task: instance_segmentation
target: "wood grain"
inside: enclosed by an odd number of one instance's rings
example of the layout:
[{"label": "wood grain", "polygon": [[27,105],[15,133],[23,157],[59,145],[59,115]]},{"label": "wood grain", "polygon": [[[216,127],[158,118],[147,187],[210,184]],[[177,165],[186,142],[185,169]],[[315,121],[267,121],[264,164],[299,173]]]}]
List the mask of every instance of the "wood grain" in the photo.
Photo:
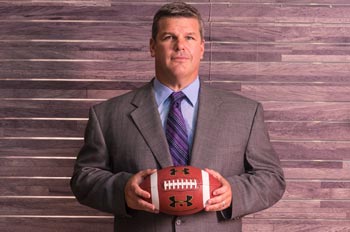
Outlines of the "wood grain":
[{"label": "wood grain", "polygon": [[[302,62],[300,63],[282,62],[219,62],[211,63],[210,73],[211,80],[216,81],[242,81],[256,82],[259,84],[271,82],[279,84],[280,83],[285,83],[289,84],[298,83],[305,83],[311,85],[315,83],[316,86],[325,82],[330,84],[345,83],[345,84],[349,83],[347,74],[350,70],[348,63],[309,63]],[[286,94],[281,94],[282,98]]]},{"label": "wood grain", "polygon": [[5,119],[0,121],[0,136],[7,137],[61,137],[81,137],[84,133],[85,128],[87,121],[85,120],[76,120],[78,121],[70,120],[23,120],[19,119],[9,120]]},{"label": "wood grain", "polygon": [[130,90],[135,89],[142,86],[146,84],[146,81],[138,80],[134,81],[116,80],[117,81],[91,80],[84,81],[78,80],[68,80],[64,81],[54,80],[10,80],[0,80],[0,88],[11,89],[21,89],[21,88],[33,90],[39,90],[43,89],[52,90],[85,90],[89,89],[94,90]]},{"label": "wood grain", "polygon": [[[151,22],[138,22],[138,23],[127,21],[115,21],[117,22],[99,21],[88,22],[80,21],[57,21],[53,20],[48,22],[44,20],[45,21],[23,21],[19,22],[15,21],[10,21],[0,24],[0,30],[4,32],[0,36],[0,40],[84,40],[93,41],[97,40],[102,41],[116,41],[137,42],[141,40],[148,43],[151,36]],[[205,30],[209,30],[207,25],[205,25]],[[19,30],[12,30],[12,28],[16,28]]]},{"label": "wood grain", "polygon": [[[123,41],[62,41],[53,43],[45,41],[25,41],[0,41],[0,59],[7,60],[24,60],[28,59],[47,60],[49,59],[54,60],[67,60],[73,62],[79,60],[96,60],[100,62],[105,61],[126,61],[131,62],[148,61],[148,62],[153,60],[150,54],[148,41],[137,41],[135,42]],[[208,62],[210,54],[210,43],[206,43],[205,49],[209,52],[206,52],[203,60]]]},{"label": "wood grain", "polygon": [[309,122],[269,122],[267,124],[270,133],[271,139],[280,140],[301,140],[312,141],[316,140],[327,141],[350,141],[350,131],[349,129],[350,123],[343,123]]},{"label": "wood grain", "polygon": [[[104,60],[133,61],[149,61],[151,60],[148,43],[146,41],[142,42],[116,41],[104,41],[88,42],[84,41],[78,42],[70,41],[63,41],[54,43],[43,41],[0,41],[1,49],[0,59],[12,59],[16,60],[27,59],[65,59],[80,60],[84,59],[89,60]],[[16,53],[12,52],[16,49]]]},{"label": "wood grain", "polygon": [[327,200],[325,199],[350,200],[350,194],[349,187],[345,187],[349,182],[328,182],[328,186],[324,186],[322,181],[318,181],[313,182],[301,181],[299,182],[295,181],[289,181],[287,187],[286,191],[284,195],[284,199],[318,199]]},{"label": "wood grain", "polygon": [[260,84],[246,84],[242,85],[242,93],[244,95],[260,101],[272,101],[276,99],[279,101],[291,101],[314,102],[350,102],[350,95],[346,94],[350,92],[350,83],[346,83],[324,84],[313,83],[291,84],[266,84],[262,83]]},{"label": "wood grain", "polygon": [[256,42],[294,43],[348,43],[350,39],[349,33],[350,27],[340,24],[324,24],[320,25],[312,23],[268,23],[264,24],[246,23],[238,24],[240,23],[232,23],[226,22],[222,23],[218,22],[213,22],[211,25],[211,30],[210,41],[249,42],[258,43]]},{"label": "wood grain", "polygon": [[[0,117],[16,117],[33,118],[37,117],[60,118],[87,118],[88,110],[91,106],[96,104],[101,101],[83,101],[55,100],[47,99],[49,100],[20,100],[14,99],[12,100],[0,100]],[[48,97],[55,98],[55,94],[59,98],[67,96],[63,95],[58,94],[60,93],[64,93],[64,91],[53,93],[47,96],[45,91],[43,95],[41,91],[35,92],[33,97],[46,98]],[[22,98],[26,98],[25,96],[21,96]],[[30,91],[26,91],[27,93]],[[21,95],[20,93],[17,94]]]},{"label": "wood grain", "polygon": [[6,232],[15,232],[19,231],[34,232],[45,232],[49,231],[62,232],[72,232],[77,231],[92,232],[109,231],[113,231],[113,218],[82,218],[60,217],[52,218],[44,217],[40,218],[34,217],[0,217],[0,230]]},{"label": "wood grain", "polygon": [[297,141],[289,140],[291,141],[273,141],[273,146],[279,155],[281,159],[298,160],[350,160],[350,145],[348,141],[307,141],[303,140]]},{"label": "wood grain", "polygon": [[[333,4],[348,3],[344,0],[340,1],[329,1],[325,0],[317,1],[280,1],[269,1],[270,4],[263,4],[264,0],[257,3],[257,1],[237,1],[226,3],[212,5],[212,9],[211,20],[221,22],[248,22],[253,23],[288,22],[311,23],[345,23],[350,21],[349,15],[350,11],[349,7],[338,6]],[[306,3],[310,3],[314,3],[309,5]],[[323,3],[329,3],[327,4],[321,4]]]},{"label": "wood grain", "polygon": [[44,159],[22,158],[15,158],[11,159],[5,158],[0,158],[0,166],[2,167],[0,171],[0,176],[5,177],[70,177],[73,173],[73,168],[74,160],[62,158],[63,159]]},{"label": "wood grain", "polygon": [[111,216],[110,214],[104,213],[82,205],[77,202],[76,199],[72,198],[19,198],[0,198],[0,203],[2,206],[0,209],[0,215],[38,215],[49,216],[53,215],[72,216]]},{"label": "wood grain", "polygon": [[[103,86],[109,80],[115,80],[124,81],[125,84],[131,84],[135,81],[139,80],[148,81],[152,79],[155,75],[153,68],[154,66],[154,61],[152,60],[144,62],[112,61],[101,61],[87,60],[79,61],[65,60],[61,61],[45,60],[18,60],[14,61],[0,61],[0,88],[15,88],[19,84],[14,80],[28,80],[28,85],[35,86],[40,86],[40,79],[48,80],[58,88],[61,85],[66,85],[68,83],[80,82],[81,85],[84,85],[84,81],[91,85],[96,82]],[[208,79],[209,73],[209,67],[208,63],[202,62],[200,74],[203,80]],[[112,84],[110,88],[114,87]]]},{"label": "wood grain", "polygon": [[[109,1],[105,0],[101,2],[110,2],[110,4],[100,6],[96,3],[102,1],[91,1],[96,4],[93,6],[75,5],[63,6],[57,6],[45,4],[41,5],[37,4],[33,5],[29,5],[15,6],[11,4],[0,7],[0,12],[1,14],[0,19],[5,20],[29,20],[27,19],[36,20],[83,20],[106,21],[152,21],[153,16],[158,9],[163,4],[162,0],[158,2],[154,1],[145,4],[141,4],[136,1],[131,2]],[[209,17],[209,12],[210,4],[194,4],[199,9],[204,20],[207,21]],[[196,0],[199,2],[206,2],[204,1]]]},{"label": "wood grain", "polygon": [[22,156],[45,157],[75,157],[83,144],[83,139],[78,140],[62,139],[54,139],[50,138],[44,139],[18,138],[11,138],[9,139],[0,139],[0,157],[11,156]]},{"label": "wood grain", "polygon": [[316,180],[339,180],[344,181],[349,180],[350,174],[349,168],[336,169],[324,168],[321,169],[317,168],[284,168],[284,173],[287,179],[295,179]]},{"label": "wood grain", "polygon": [[211,59],[216,62],[273,62],[301,62],[308,63],[306,62],[341,63],[349,63],[349,54],[350,48],[346,44],[328,43],[313,44],[307,43],[263,43],[259,42],[253,43],[238,43],[212,42],[210,47]]},{"label": "wood grain", "polygon": [[273,101],[275,102],[263,102],[265,120],[282,121],[308,121],[345,122],[350,122],[350,102],[279,102]]},{"label": "wood grain", "polygon": [[[254,232],[258,231],[265,232],[265,231],[284,232],[287,228],[291,231],[299,231],[322,232],[341,232],[346,231],[350,227],[350,223],[348,220],[326,219],[319,220],[315,219],[315,220],[309,218],[297,219],[298,220],[292,219],[271,219],[273,220],[265,219],[261,219],[252,218],[248,219],[244,219],[243,231],[250,231]],[[272,225],[272,230],[263,230],[264,228],[269,229],[268,225]],[[262,230],[259,229],[262,228]]]},{"label": "wood grain", "polygon": [[[150,28],[151,26],[149,22],[141,22],[137,23],[131,22],[110,22],[98,21],[89,23],[79,22],[80,21],[74,22],[54,21],[55,20],[49,22],[45,21],[35,21],[37,22],[27,21],[21,22],[11,21],[0,24],[0,30],[3,32],[0,36],[0,40],[48,40],[52,39],[59,40],[104,40],[111,41],[115,40],[124,41],[137,41],[146,35],[150,35]],[[12,30],[12,28],[17,28],[17,30]],[[133,27],[133,31],[129,29]],[[94,34],[90,32],[94,30]]]},{"label": "wood grain", "polygon": [[111,2],[114,0],[103,0],[99,1],[93,0],[43,0],[39,2],[36,2],[33,4],[32,0],[14,0],[12,1],[8,1],[8,4],[18,6],[23,6],[27,5],[31,6],[35,5],[36,6],[90,6],[94,7],[99,6],[111,6]]},{"label": "wood grain", "polygon": [[25,177],[14,179],[7,179],[4,177],[0,177],[0,197],[17,196],[44,196],[48,197],[69,196],[73,196],[72,192],[71,192],[69,183],[70,179],[47,179],[43,178],[39,179],[29,178],[31,177]]}]

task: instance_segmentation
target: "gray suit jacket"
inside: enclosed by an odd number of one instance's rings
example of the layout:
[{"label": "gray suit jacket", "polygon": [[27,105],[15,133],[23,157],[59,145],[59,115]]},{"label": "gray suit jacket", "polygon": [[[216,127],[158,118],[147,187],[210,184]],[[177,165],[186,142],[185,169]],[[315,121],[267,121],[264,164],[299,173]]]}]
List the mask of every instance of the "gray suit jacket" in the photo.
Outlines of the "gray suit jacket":
[{"label": "gray suit jacket", "polygon": [[121,232],[125,231],[132,232],[141,231],[145,232],[192,231],[238,232],[242,229],[241,217],[248,214],[267,208],[277,202],[282,196],[285,188],[285,184],[278,157],[271,146],[266,128],[264,123],[262,106],[256,102],[238,95],[221,90],[217,90],[202,83],[200,87],[198,116],[193,146],[190,159],[190,165],[202,168],[210,168],[219,172],[230,182],[233,196],[231,211],[231,218],[225,220],[220,212],[201,212],[193,215],[182,217],[174,217],[162,214],[155,214],[127,209],[124,197],[124,187],[129,178],[138,171],[150,168],[162,168],[173,165],[155,101],[151,82],[141,88],[97,105],[91,108],[88,123],[85,134],[85,143],[78,155],[73,176],[71,180],[71,186],[74,194],[81,203],[89,206],[115,215],[115,231]]}]

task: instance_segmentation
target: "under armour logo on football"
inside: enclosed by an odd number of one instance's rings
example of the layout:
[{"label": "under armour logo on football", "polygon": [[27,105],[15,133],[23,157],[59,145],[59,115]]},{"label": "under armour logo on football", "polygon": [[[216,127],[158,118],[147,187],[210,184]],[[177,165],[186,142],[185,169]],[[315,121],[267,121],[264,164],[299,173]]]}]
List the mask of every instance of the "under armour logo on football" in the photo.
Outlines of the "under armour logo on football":
[{"label": "under armour logo on football", "polygon": [[185,203],[187,207],[192,206],[192,196],[187,195],[186,198],[186,200],[177,200],[176,201],[175,196],[170,197],[169,200],[171,201],[170,206],[172,207],[176,207],[176,204],[180,204],[178,205],[183,206]]},{"label": "under armour logo on football", "polygon": [[170,169],[170,175],[176,175],[177,172],[181,172],[186,175],[190,174],[189,173],[189,169],[188,168],[184,168],[181,170],[175,168],[171,168],[173,169]]}]

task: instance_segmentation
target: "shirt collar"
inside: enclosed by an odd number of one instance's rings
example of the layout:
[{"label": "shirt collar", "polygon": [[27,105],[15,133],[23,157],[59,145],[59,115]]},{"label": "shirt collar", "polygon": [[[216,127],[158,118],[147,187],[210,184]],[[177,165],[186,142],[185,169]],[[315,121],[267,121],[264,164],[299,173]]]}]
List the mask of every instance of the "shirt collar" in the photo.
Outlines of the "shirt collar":
[{"label": "shirt collar", "polygon": [[[155,95],[156,101],[158,106],[162,104],[173,92],[173,90],[172,90],[163,84],[158,80],[155,77],[154,84]],[[200,84],[199,78],[197,77],[192,83],[183,89],[181,90],[186,96],[189,102],[192,106],[195,106],[198,100],[198,96]]]}]

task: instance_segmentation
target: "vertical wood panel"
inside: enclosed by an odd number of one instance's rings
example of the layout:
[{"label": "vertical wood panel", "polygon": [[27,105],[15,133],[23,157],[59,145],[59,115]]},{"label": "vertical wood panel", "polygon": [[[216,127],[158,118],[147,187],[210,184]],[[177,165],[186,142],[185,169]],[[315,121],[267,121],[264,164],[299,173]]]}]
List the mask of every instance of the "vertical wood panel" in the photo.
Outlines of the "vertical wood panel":
[{"label": "vertical wood panel", "polygon": [[[148,51],[148,41],[152,17],[157,8],[168,1],[67,0],[43,1],[14,0],[1,2],[0,7],[0,202],[0,231],[112,231],[113,221],[111,216],[79,205],[74,199],[68,185],[75,157],[81,145],[89,107],[108,98],[125,93],[142,85],[154,76],[154,65]],[[350,6],[348,0],[269,0],[207,1],[191,0],[193,4],[202,12],[205,23],[206,52],[200,71],[201,78],[217,87],[229,90],[261,101],[265,109],[265,117],[275,149],[280,156],[287,179],[287,190],[282,200],[273,207],[244,218],[244,232],[296,231],[325,232],[348,231],[350,227],[350,96]]]}]

